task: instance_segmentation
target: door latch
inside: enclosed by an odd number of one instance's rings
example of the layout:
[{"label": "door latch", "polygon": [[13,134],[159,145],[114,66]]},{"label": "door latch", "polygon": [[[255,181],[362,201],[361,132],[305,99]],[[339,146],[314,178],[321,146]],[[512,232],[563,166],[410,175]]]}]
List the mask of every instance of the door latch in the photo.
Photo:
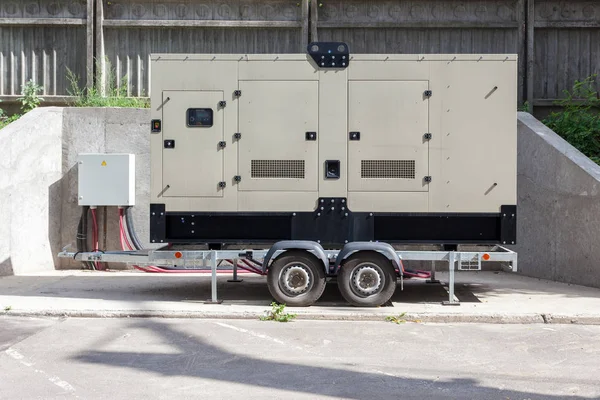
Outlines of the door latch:
[{"label": "door latch", "polygon": [[306,140],[309,141],[315,141],[317,138],[317,132],[306,132],[305,137]]},{"label": "door latch", "polygon": [[349,140],[354,141],[359,141],[360,139],[360,132],[354,131],[349,133]]},{"label": "door latch", "polygon": [[218,147],[221,149],[226,147],[226,143],[225,141],[221,141],[218,143]]}]

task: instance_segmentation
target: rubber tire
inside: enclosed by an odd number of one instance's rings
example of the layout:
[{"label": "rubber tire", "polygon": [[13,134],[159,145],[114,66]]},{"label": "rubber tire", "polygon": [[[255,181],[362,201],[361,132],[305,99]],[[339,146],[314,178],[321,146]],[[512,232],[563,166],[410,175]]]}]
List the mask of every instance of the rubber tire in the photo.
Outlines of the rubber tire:
[{"label": "rubber tire", "polygon": [[[274,299],[281,304],[285,304],[291,307],[304,307],[312,305],[320,298],[324,291],[326,284],[326,278],[323,263],[312,254],[306,251],[291,250],[285,252],[275,259],[270,266],[267,273],[267,281],[269,290]],[[297,296],[290,296],[283,292],[279,286],[279,275],[283,268],[289,264],[296,262],[301,262],[311,269],[314,279],[313,287],[308,291]]]},{"label": "rubber tire", "polygon": [[[394,294],[396,287],[396,272],[391,262],[388,258],[377,252],[367,251],[369,252],[359,252],[349,257],[342,265],[339,271],[337,280],[339,290],[346,301],[354,306],[361,307],[378,307],[388,302]],[[385,281],[383,289],[377,294],[366,297],[361,297],[355,294],[350,287],[352,272],[355,267],[364,262],[373,263],[380,267],[383,272]]]}]

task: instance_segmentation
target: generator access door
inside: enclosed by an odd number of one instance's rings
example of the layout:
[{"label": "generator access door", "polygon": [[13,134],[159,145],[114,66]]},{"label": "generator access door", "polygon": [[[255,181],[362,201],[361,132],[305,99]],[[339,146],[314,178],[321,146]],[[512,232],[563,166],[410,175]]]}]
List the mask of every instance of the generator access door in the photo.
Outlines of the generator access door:
[{"label": "generator access door", "polygon": [[223,91],[163,91],[163,101],[162,105],[163,119],[163,186],[168,187],[161,196],[168,197],[222,197],[223,191],[219,184],[223,179],[223,149],[218,145],[223,139],[223,117],[224,109],[219,106],[219,102],[223,100]]},{"label": "generator access door", "polygon": [[242,93],[239,99],[239,128],[241,135],[239,142],[239,172],[241,179],[238,188],[243,191],[317,191],[318,187],[318,81],[240,81],[239,85]]},{"label": "generator access door", "polygon": [[348,192],[407,192],[428,191],[428,186],[424,178],[428,175],[428,141],[423,138],[428,131],[428,98],[424,95],[428,87],[428,81],[349,81],[349,92],[348,125],[349,131],[348,154]]}]

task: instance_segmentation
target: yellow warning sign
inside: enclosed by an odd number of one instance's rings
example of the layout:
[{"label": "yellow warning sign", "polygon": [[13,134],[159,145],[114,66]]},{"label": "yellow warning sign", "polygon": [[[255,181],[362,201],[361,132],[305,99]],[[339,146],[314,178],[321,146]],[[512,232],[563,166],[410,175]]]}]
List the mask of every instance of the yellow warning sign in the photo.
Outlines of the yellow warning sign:
[{"label": "yellow warning sign", "polygon": [[107,165],[106,161],[102,161],[101,166],[107,166]]}]

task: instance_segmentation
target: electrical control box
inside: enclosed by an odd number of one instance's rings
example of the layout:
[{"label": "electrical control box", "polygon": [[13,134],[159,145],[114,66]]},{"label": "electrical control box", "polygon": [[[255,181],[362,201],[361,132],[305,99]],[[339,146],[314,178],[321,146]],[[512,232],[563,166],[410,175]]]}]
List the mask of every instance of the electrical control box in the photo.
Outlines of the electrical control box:
[{"label": "electrical control box", "polygon": [[93,154],[78,154],[78,205],[83,206],[135,206],[135,154]]},{"label": "electrical control box", "polygon": [[281,240],[311,240],[333,245],[359,240],[395,243],[490,243],[511,244],[516,241],[517,139],[517,55],[511,54],[353,54],[344,43],[311,43],[306,54],[152,54],[151,141],[151,241],[159,243],[259,243]]}]

